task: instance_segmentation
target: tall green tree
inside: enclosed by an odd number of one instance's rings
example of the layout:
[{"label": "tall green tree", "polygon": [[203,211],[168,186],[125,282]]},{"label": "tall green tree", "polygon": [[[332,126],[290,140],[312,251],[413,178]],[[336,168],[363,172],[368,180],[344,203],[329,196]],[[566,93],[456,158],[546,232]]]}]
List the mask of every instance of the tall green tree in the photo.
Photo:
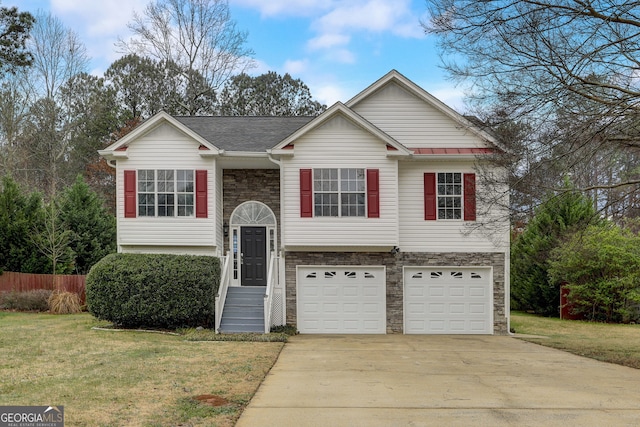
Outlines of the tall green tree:
[{"label": "tall green tree", "polygon": [[2,6],[0,9],[0,74],[7,71],[14,72],[16,68],[30,66],[34,60],[26,45],[30,30],[33,26],[35,19],[29,12],[19,12],[16,7],[7,8]]},{"label": "tall green tree", "polygon": [[34,192],[27,196],[22,191],[16,182],[10,176],[3,176],[0,188],[0,270],[29,273],[48,273],[48,260],[38,250],[29,237],[34,229],[40,227],[42,223],[42,200],[39,194]]},{"label": "tall green tree", "polygon": [[215,94],[197,70],[185,71],[171,60],[156,61],[155,59],[129,54],[112,63],[105,73],[106,82],[109,88],[113,90],[119,107],[124,109],[127,119],[145,119],[162,110],[174,115],[207,115],[213,114],[215,106]]},{"label": "tall green tree", "polygon": [[72,185],[78,174],[86,175],[88,165],[96,162],[100,159],[97,151],[105,147],[110,141],[110,136],[124,124],[125,115],[121,108],[117,105],[113,89],[106,86],[104,79],[85,73],[79,73],[73,77],[62,86],[59,97],[59,106],[63,117],[62,126],[64,136],[69,142],[70,149],[65,160],[64,182],[66,186]]},{"label": "tall green tree", "polygon": [[87,274],[89,270],[94,264],[105,256],[116,251],[116,226],[115,217],[105,209],[104,202],[84,181],[82,177],[78,176],[74,184],[65,190],[60,197],[60,218],[70,232],[70,241],[69,246],[75,255],[74,272],[78,274]]},{"label": "tall green tree", "polygon": [[327,106],[313,100],[309,87],[299,79],[293,79],[288,73],[283,76],[271,71],[260,76],[252,77],[244,73],[232,77],[226,84],[219,97],[219,110],[221,115],[242,116],[314,116],[323,112]]},{"label": "tall green tree", "polygon": [[544,315],[552,316],[559,314],[560,283],[551,280],[549,272],[551,252],[575,231],[586,228],[589,224],[598,222],[592,202],[580,192],[568,188],[563,192],[552,196],[537,209],[535,215],[526,227],[521,235],[516,238],[511,247],[511,287],[512,305],[513,309],[531,310]]},{"label": "tall green tree", "polygon": [[552,251],[549,273],[552,282],[566,282],[570,291],[568,300],[576,312],[583,315],[589,320],[626,323],[640,320],[640,312],[637,308],[640,304],[640,237],[628,230],[611,223],[607,223],[600,226],[590,226],[583,232],[577,233],[561,245]]}]

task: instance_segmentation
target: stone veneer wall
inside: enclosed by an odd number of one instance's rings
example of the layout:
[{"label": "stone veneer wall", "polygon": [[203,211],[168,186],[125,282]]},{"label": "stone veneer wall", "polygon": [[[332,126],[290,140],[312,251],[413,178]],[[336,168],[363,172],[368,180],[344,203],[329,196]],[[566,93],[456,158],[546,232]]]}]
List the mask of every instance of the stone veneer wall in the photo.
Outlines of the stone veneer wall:
[{"label": "stone veneer wall", "polygon": [[296,293],[296,265],[382,265],[386,267],[386,299],[387,333],[403,333],[403,266],[493,266],[494,330],[494,335],[508,335],[507,319],[505,313],[505,253],[401,253],[394,255],[387,253],[359,253],[351,252],[347,253],[327,252],[287,252],[285,259],[286,301],[286,321],[290,324],[296,324],[297,320]]},{"label": "stone veneer wall", "polygon": [[[238,205],[247,201],[258,201],[267,205],[273,212],[278,222],[278,241],[280,241],[280,171],[277,169],[229,169],[223,171],[223,221],[230,224],[230,216]],[[228,239],[224,238],[224,254],[229,250],[229,244]]]}]

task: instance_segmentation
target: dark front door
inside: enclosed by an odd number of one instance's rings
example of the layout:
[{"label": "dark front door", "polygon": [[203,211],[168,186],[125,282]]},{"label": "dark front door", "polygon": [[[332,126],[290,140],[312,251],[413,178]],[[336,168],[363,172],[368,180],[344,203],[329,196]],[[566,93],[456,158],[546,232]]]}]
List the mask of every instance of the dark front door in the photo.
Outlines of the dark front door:
[{"label": "dark front door", "polygon": [[266,227],[241,227],[241,248],[242,252],[241,283],[242,286],[266,286],[267,282],[266,231]]}]

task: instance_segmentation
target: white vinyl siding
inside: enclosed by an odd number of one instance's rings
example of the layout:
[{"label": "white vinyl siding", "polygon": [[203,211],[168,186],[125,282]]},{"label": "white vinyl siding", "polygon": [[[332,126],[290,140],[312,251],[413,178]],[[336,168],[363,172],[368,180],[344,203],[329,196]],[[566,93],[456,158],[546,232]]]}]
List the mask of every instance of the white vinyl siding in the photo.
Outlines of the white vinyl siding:
[{"label": "white vinyl siding", "polygon": [[[117,160],[117,192],[118,245],[121,251],[137,251],[136,247],[157,247],[159,252],[172,253],[181,252],[180,247],[200,247],[204,253],[215,253],[217,240],[215,222],[217,206],[214,190],[216,186],[216,175],[215,160],[201,157],[198,150],[200,144],[167,124],[162,124],[132,143],[127,150],[128,159]],[[162,169],[174,170],[182,169],[189,170],[208,170],[208,206],[209,218],[181,217],[148,217],[124,218],[124,170],[158,170]]]},{"label": "white vinyl siding", "polygon": [[409,148],[434,148],[487,147],[473,132],[465,128],[437,109],[394,83],[389,84],[359,103],[353,107],[356,112],[404,145]]},{"label": "white vinyl siding", "polygon": [[[282,158],[282,211],[283,219],[282,242],[287,247],[369,247],[392,246],[397,245],[397,212],[398,208],[397,183],[397,161],[387,158],[386,145],[375,137],[339,115],[295,142],[295,155],[291,158]],[[309,169],[324,168],[348,168],[379,169],[380,218],[357,217],[324,217],[300,218],[300,169]]]},{"label": "white vinyl siding", "polygon": [[[493,208],[495,217],[488,219],[481,204],[483,199],[477,198],[477,220],[470,224],[462,220],[430,221],[425,221],[424,202],[424,172],[436,172],[475,173],[473,162],[401,162],[399,177],[399,207],[400,241],[399,246],[403,252],[486,252],[505,251],[509,244],[508,212],[496,205]],[[482,182],[478,178],[477,185],[478,191],[482,191]],[[507,206],[507,196],[505,192],[504,206]],[[481,227],[489,223],[491,227]],[[499,228],[500,223],[505,226]]]}]

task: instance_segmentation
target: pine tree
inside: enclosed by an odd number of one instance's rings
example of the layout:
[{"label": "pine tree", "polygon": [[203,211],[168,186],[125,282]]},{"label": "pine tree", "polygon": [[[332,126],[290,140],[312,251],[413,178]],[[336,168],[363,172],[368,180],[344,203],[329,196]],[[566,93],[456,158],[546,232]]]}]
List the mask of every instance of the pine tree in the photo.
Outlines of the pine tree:
[{"label": "pine tree", "polygon": [[591,223],[597,222],[595,211],[592,201],[577,191],[567,188],[567,190],[551,197],[539,207],[535,215],[522,234],[513,242],[511,250],[511,286],[512,308],[523,310],[532,310],[540,314],[550,316],[559,314],[560,287],[561,283],[555,283],[550,280],[549,273],[549,262],[552,250],[558,246],[575,231],[584,228]]}]

